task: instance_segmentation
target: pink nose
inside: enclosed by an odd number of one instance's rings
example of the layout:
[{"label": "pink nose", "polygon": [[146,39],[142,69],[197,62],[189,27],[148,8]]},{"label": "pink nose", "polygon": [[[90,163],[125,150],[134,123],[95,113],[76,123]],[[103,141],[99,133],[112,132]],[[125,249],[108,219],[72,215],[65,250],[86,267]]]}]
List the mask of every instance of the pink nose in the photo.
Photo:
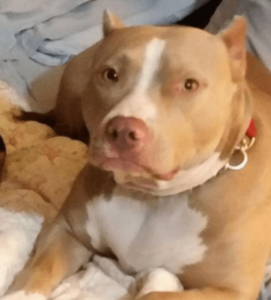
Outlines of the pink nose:
[{"label": "pink nose", "polygon": [[148,136],[148,129],[144,122],[139,119],[132,117],[125,117],[119,116],[121,117],[116,117],[109,121],[105,128],[105,132],[108,142],[119,152],[130,150],[140,149],[144,144]]}]

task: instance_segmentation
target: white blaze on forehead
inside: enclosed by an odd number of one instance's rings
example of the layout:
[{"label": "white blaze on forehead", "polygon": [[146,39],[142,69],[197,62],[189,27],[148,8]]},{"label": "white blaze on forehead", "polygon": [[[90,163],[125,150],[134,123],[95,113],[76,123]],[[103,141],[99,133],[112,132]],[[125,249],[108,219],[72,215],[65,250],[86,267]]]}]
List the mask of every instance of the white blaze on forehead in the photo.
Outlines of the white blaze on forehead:
[{"label": "white blaze on forehead", "polygon": [[115,107],[106,117],[104,121],[105,122],[117,116],[134,117],[139,118],[147,122],[153,120],[156,116],[156,107],[151,98],[147,92],[160,65],[162,54],[164,50],[166,42],[165,40],[161,40],[157,38],[153,38],[146,46],[142,67],[138,82],[135,86],[134,90]]},{"label": "white blaze on forehead", "polygon": [[165,40],[161,40],[159,39],[155,38],[152,40],[147,44],[145,54],[141,76],[140,76],[138,84],[136,87],[136,91],[139,92],[145,93],[150,85],[155,74],[160,64],[160,60],[165,46]]}]

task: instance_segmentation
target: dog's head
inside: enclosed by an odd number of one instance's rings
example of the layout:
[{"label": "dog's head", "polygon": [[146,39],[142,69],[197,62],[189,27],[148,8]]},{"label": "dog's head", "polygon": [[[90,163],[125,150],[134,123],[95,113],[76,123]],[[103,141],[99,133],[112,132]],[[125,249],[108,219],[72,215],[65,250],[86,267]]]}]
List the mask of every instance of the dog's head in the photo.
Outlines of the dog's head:
[{"label": "dog's head", "polygon": [[123,185],[157,195],[168,195],[189,189],[204,182],[216,174],[225,164],[235,145],[241,138],[249,121],[249,114],[243,94],[246,63],[245,40],[246,25],[243,18],[237,17],[229,27],[218,35],[213,35],[198,29],[187,27],[125,27],[119,18],[106,11],[104,18],[104,38],[97,46],[92,61],[90,78],[82,101],[84,118],[91,136],[90,149],[90,162],[103,169],[112,171],[117,182]]}]

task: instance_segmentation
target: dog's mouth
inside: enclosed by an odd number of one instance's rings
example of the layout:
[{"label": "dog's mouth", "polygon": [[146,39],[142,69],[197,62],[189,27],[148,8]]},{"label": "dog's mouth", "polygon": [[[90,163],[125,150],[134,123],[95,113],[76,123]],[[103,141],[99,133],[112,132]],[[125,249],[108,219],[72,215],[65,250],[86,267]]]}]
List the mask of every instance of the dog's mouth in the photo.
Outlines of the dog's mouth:
[{"label": "dog's mouth", "polygon": [[[93,163],[100,168],[108,171],[117,172],[121,172],[122,174],[126,174],[127,179],[125,180],[125,184],[135,186],[133,185],[138,185],[143,186],[147,188],[153,188],[156,186],[155,181],[159,180],[168,181],[172,180],[175,176],[180,170],[180,167],[176,167],[176,168],[169,172],[164,173],[160,173],[153,169],[149,167],[141,165],[135,162],[130,161],[119,158],[112,158],[104,157],[102,160],[100,157],[99,161],[93,159],[92,163]],[[136,182],[128,179],[136,178]]]}]

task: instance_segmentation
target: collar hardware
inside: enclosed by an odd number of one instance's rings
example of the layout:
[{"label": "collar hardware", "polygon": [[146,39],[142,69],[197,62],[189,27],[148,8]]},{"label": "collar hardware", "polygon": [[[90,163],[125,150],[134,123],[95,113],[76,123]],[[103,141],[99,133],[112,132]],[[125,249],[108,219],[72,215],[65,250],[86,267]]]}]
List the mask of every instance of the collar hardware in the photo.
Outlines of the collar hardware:
[{"label": "collar hardware", "polygon": [[246,136],[244,137],[239,145],[235,147],[235,152],[239,151],[242,154],[243,158],[243,159],[241,163],[237,165],[232,165],[229,163],[226,164],[225,169],[233,170],[235,171],[240,170],[244,168],[248,161],[248,157],[247,152],[254,144],[256,140],[257,131],[256,130],[254,120],[252,119],[246,133]]}]

